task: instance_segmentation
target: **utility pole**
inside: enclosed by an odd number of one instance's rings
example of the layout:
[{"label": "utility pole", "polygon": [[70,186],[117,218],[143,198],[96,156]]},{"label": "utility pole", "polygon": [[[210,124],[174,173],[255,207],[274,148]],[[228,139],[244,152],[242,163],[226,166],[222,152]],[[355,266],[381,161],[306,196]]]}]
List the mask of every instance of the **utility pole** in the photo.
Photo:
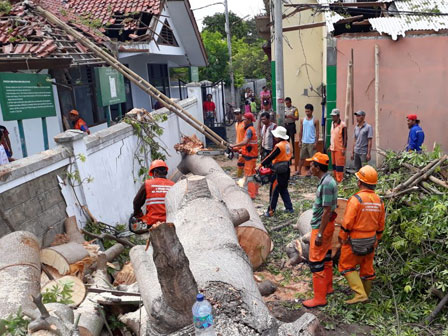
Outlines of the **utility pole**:
[{"label": "utility pole", "polygon": [[225,31],[227,35],[227,39],[229,58],[229,72],[231,83],[231,103],[235,108],[235,98],[234,79],[234,75],[232,61],[232,48],[231,41],[230,26],[229,17],[228,4],[228,0],[224,0],[225,12]]},{"label": "utility pole", "polygon": [[276,91],[276,100],[277,98],[276,107],[277,111],[278,124],[282,126],[284,125],[285,110],[284,99],[284,76],[283,53],[283,36],[282,13],[282,0],[271,0],[274,1],[274,23],[275,45],[275,51]]}]

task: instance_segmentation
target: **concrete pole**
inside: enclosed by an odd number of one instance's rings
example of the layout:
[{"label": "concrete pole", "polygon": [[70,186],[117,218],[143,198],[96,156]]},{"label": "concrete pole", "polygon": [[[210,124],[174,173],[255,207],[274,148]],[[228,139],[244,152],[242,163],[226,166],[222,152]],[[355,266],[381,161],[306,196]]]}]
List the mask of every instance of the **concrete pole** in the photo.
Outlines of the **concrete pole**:
[{"label": "concrete pole", "polygon": [[230,90],[231,88],[231,103],[235,108],[235,96],[234,79],[234,75],[232,61],[232,48],[231,41],[230,24],[229,20],[228,1],[224,0],[225,10],[225,31],[227,35],[227,39],[229,58],[229,72],[231,83]]},{"label": "concrete pole", "polygon": [[277,111],[277,119],[278,125],[284,126],[285,109],[284,100],[284,75],[283,52],[283,36],[282,13],[282,0],[274,0],[274,23],[275,45],[275,59],[276,81],[276,97],[277,101],[276,105]]}]

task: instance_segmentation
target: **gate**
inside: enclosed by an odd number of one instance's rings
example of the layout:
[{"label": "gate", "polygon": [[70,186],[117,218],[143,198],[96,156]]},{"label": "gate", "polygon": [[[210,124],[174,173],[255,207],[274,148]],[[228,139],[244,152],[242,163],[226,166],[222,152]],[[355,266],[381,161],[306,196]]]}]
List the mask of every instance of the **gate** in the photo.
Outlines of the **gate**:
[{"label": "gate", "polygon": [[[212,97],[212,101],[215,103],[216,111],[216,118],[213,120],[204,120],[204,123],[212,129],[216,133],[227,141],[225,122],[226,105],[225,104],[225,89],[224,91],[225,83],[223,80],[221,80],[214,83],[207,82],[203,82],[201,86],[202,98],[202,102],[206,101],[206,96],[211,93]],[[206,146],[211,144],[207,138]]]}]

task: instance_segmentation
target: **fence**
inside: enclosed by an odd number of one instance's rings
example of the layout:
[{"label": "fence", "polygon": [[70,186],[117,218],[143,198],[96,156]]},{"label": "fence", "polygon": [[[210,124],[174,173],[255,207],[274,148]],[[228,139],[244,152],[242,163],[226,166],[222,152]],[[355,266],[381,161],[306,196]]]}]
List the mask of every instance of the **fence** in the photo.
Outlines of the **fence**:
[{"label": "fence", "polygon": [[[11,223],[14,229],[31,231],[40,238],[43,245],[48,245],[57,233],[62,232],[63,220],[68,216],[76,215],[80,227],[87,221],[80,206],[86,206],[98,220],[112,225],[126,223],[133,210],[132,200],[144,180],[137,175],[140,165],[135,156],[141,148],[140,140],[134,133],[132,126],[125,123],[121,123],[87,136],[80,131],[70,130],[56,136],[55,140],[58,145],[54,148],[0,167],[0,208]],[[182,157],[173,148],[174,144],[178,143],[182,135],[196,135],[204,142],[204,136],[166,109],[161,109],[152,113],[167,113],[168,119],[160,125],[164,128],[164,133],[158,140],[168,151],[167,163],[172,173]],[[179,101],[179,104],[197,119],[202,121],[202,103],[195,97]],[[0,237],[11,230],[3,222],[0,226]],[[145,164],[148,168],[151,158],[147,158]],[[69,177],[74,175],[78,177],[70,179],[73,183],[69,183]]]}]

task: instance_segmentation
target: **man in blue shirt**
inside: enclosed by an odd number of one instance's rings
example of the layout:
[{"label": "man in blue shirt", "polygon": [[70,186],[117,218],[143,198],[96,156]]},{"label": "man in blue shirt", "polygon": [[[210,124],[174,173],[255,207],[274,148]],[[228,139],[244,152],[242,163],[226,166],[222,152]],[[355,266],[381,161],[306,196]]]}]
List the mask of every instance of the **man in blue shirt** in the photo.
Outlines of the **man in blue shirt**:
[{"label": "man in blue shirt", "polygon": [[425,135],[421,127],[419,126],[420,120],[418,120],[417,115],[413,114],[408,114],[407,117],[408,128],[410,129],[408,139],[408,143],[406,149],[408,151],[414,151],[421,152],[421,145],[423,144]]}]

